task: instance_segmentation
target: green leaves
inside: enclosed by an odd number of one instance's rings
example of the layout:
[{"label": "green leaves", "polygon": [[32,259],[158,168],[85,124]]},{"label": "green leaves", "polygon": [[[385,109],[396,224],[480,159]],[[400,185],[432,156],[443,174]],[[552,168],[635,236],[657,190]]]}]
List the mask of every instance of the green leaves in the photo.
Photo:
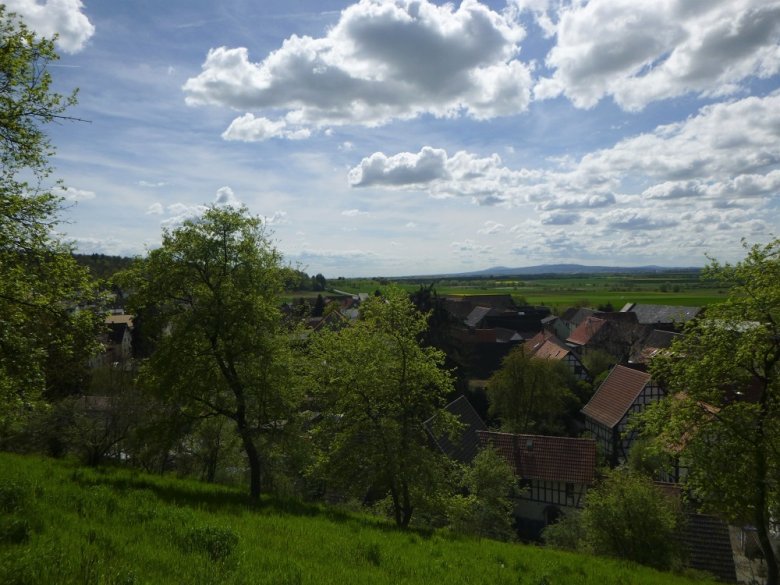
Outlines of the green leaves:
[{"label": "green leaves", "polygon": [[407,526],[414,511],[433,500],[446,475],[444,458],[430,449],[423,422],[435,414],[452,388],[451,375],[442,368],[444,357],[439,350],[421,347],[417,341],[419,334],[425,330],[427,316],[416,311],[404,291],[390,287],[384,297],[372,297],[361,305],[361,319],[352,326],[336,332],[323,332],[312,339],[308,362],[310,383],[327,414],[317,433],[321,450],[319,470],[334,484],[361,498],[370,491],[377,497],[389,496],[392,513],[398,525]]},{"label": "green leaves", "polygon": [[65,109],[75,102],[75,92],[68,97],[51,91],[52,80],[47,69],[48,64],[57,59],[52,40],[39,38],[0,4],[0,436],[13,434],[31,412],[43,406],[45,398],[52,399],[80,389],[86,377],[86,360],[97,348],[96,337],[102,326],[101,299],[87,272],[75,264],[69,246],[61,242],[54,232],[61,200],[40,186],[51,170],[49,160],[52,150],[42,126],[62,116]]}]

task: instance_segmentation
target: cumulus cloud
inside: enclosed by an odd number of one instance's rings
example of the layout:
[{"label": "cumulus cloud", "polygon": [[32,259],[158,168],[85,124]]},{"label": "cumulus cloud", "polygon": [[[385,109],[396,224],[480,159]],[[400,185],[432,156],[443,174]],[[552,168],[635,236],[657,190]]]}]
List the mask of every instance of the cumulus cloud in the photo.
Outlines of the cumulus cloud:
[{"label": "cumulus cloud", "polygon": [[[186,221],[196,219],[203,215],[207,211],[209,206],[200,204],[190,205],[178,202],[165,206],[165,212],[169,217],[161,221],[161,225],[166,228],[173,229],[181,225]],[[237,208],[242,206],[242,202],[238,198],[229,186],[225,186],[218,189],[215,195],[212,205],[219,207],[232,207]],[[147,211],[147,213],[158,213],[162,208],[162,204],[154,203]]]},{"label": "cumulus cloud", "polygon": [[749,78],[769,78],[780,72],[780,3],[776,0],[738,0],[726,2],[692,2],[688,0],[661,0],[654,2],[636,2],[632,0],[597,0],[554,3],[513,0],[516,10],[529,10],[536,15],[540,25],[556,35],[556,43],[544,61],[553,74],[539,80],[534,89],[534,99],[545,99],[564,94],[578,107],[591,108],[603,97],[610,96],[625,110],[636,111],[655,101],[693,93],[705,96],[721,96],[737,93]]},{"label": "cumulus cloud", "polygon": [[[589,152],[579,159],[546,167],[513,169],[506,166],[497,155],[486,157],[462,151],[450,156],[443,150],[427,146],[417,153],[375,154],[365,158],[347,174],[352,187],[375,187],[421,191],[433,197],[468,197],[478,204],[502,204],[525,220],[507,231],[524,238],[535,237],[554,226],[564,226],[595,254],[608,252],[597,247],[620,234],[664,231],[665,242],[674,237],[679,248],[705,246],[695,234],[706,234],[710,245],[724,228],[730,226],[730,233],[769,233],[780,196],[780,91],[763,97],[752,97],[705,106],[696,114],[681,122],[660,126],[651,131],[628,137],[610,147]],[[487,234],[504,228],[488,221],[477,233]],[[684,219],[680,216],[693,206],[709,212]],[[658,253],[662,249],[637,245],[636,253]],[[676,229],[682,220],[692,227],[683,233]],[[621,236],[629,245],[641,240]],[[534,248],[540,255],[545,247]]]},{"label": "cumulus cloud", "polygon": [[516,194],[516,188],[530,180],[534,173],[526,171],[513,171],[503,166],[501,159],[496,153],[486,158],[462,150],[450,157],[445,150],[425,146],[417,153],[400,153],[390,156],[379,152],[365,158],[355,167],[348,172],[348,182],[353,187],[383,187],[403,189],[425,189],[432,197],[441,198],[466,196],[481,204],[491,205],[505,201]]},{"label": "cumulus cloud", "polygon": [[456,9],[451,3],[439,6],[428,0],[361,0],[342,11],[338,22],[321,38],[293,35],[260,62],[251,62],[247,48],[214,47],[208,53],[200,74],[187,80],[183,87],[188,105],[217,105],[247,112],[277,112],[281,117],[275,120],[248,114],[237,118],[223,136],[228,139],[261,140],[272,136],[289,138],[306,129],[349,124],[377,126],[395,119],[410,119],[426,113],[439,117],[466,115],[479,120],[525,112],[530,100],[531,70],[517,58],[525,31],[509,13],[497,13],[476,0],[464,0]]},{"label": "cumulus cloud", "polygon": [[660,126],[652,131],[627,138],[610,147],[588,153],[562,170],[542,168],[511,169],[503,165],[499,156],[482,157],[462,151],[450,157],[444,150],[426,146],[418,153],[401,153],[389,156],[383,153],[373,153],[348,172],[348,181],[352,187],[379,186],[410,189],[425,189],[432,197],[453,196],[468,196],[481,203],[507,202],[512,204],[533,203],[541,211],[608,208],[618,203],[617,191],[632,183],[641,181],[648,184],[640,194],[645,200],[678,200],[703,196],[713,201],[749,197],[760,198],[775,197],[780,188],[780,151],[780,91],[762,98],[754,97],[702,107],[698,114],[682,122]]},{"label": "cumulus cloud", "polygon": [[138,181],[138,185],[145,188],[159,188],[164,186],[167,184],[164,182],[151,182],[143,180],[139,180],[141,181]]},{"label": "cumulus cloud", "polygon": [[148,207],[146,214],[151,215],[161,215],[165,212],[162,204],[158,202],[155,202]]},{"label": "cumulus cloud", "polygon": [[229,186],[225,186],[218,189],[215,196],[214,205],[219,206],[240,207],[241,203]]},{"label": "cumulus cloud", "polygon": [[92,191],[78,189],[71,187],[58,187],[53,189],[53,193],[57,196],[62,198],[67,201],[71,201],[75,202],[93,199],[95,198],[96,194]]},{"label": "cumulus cloud", "polygon": [[308,138],[311,134],[310,130],[303,128],[292,130],[287,130],[287,123],[283,120],[273,121],[264,117],[257,118],[250,112],[233,120],[229,126],[221,135],[224,140],[250,142],[261,141],[273,138],[281,138],[295,140]]},{"label": "cumulus cloud", "polygon": [[83,3],[79,0],[5,0],[4,4],[9,12],[14,12],[20,15],[28,26],[42,37],[51,37],[58,35],[56,43],[59,49],[68,53],[75,53],[82,50],[94,33],[94,26],[83,12]]}]

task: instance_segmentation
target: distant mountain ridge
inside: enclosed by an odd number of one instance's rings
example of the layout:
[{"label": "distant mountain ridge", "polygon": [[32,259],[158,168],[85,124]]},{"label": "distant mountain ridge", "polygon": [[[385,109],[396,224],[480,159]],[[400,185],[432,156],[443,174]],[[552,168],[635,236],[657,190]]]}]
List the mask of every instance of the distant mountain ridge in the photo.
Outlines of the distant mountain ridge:
[{"label": "distant mountain ridge", "polygon": [[676,271],[695,272],[701,271],[701,267],[665,267],[654,265],[650,265],[630,267],[590,266],[578,264],[545,264],[525,267],[513,267],[498,266],[477,271],[469,272],[432,275],[428,277],[478,277],[501,276],[523,276],[548,274],[552,275],[561,274],[620,274],[647,273],[672,272]]}]

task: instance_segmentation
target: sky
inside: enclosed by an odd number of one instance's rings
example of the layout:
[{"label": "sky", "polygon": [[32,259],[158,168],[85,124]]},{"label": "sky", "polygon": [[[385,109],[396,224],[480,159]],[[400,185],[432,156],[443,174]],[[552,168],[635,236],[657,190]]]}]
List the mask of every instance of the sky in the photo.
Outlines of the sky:
[{"label": "sky", "polygon": [[202,213],[208,205],[244,206],[264,220],[274,243],[288,262],[327,277],[432,274],[566,262],[613,266],[701,266],[711,257],[734,262],[745,255],[742,243],[765,243],[780,235],[780,0],[466,0],[448,3],[425,0],[165,0],[5,0],[39,35],[58,35],[59,61],[49,66],[58,92],[78,88],[78,104],[68,113],[87,122],[65,121],[46,128],[57,150],[52,160],[66,203],[61,229],[82,253],[138,255],[160,244],[161,234]]}]

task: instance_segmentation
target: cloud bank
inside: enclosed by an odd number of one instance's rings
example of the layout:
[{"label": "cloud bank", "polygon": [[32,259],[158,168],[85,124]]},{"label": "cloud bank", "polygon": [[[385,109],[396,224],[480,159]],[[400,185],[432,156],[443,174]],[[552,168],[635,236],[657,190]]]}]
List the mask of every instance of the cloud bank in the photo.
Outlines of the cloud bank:
[{"label": "cloud bank", "polygon": [[[321,38],[292,36],[260,62],[252,62],[247,48],[214,47],[208,53],[200,74],[187,80],[183,87],[188,105],[217,105],[248,112],[235,119],[223,135],[225,139],[251,141],[273,138],[305,138],[312,129],[349,124],[374,126],[427,114],[439,117],[469,116],[478,120],[520,113],[528,108],[532,83],[530,67],[517,58],[525,32],[521,25],[507,14],[495,12],[475,0],[464,0],[457,9],[450,4],[439,6],[427,0],[362,0],[342,11],[338,23]],[[275,113],[275,119],[253,116],[257,111]]]}]

